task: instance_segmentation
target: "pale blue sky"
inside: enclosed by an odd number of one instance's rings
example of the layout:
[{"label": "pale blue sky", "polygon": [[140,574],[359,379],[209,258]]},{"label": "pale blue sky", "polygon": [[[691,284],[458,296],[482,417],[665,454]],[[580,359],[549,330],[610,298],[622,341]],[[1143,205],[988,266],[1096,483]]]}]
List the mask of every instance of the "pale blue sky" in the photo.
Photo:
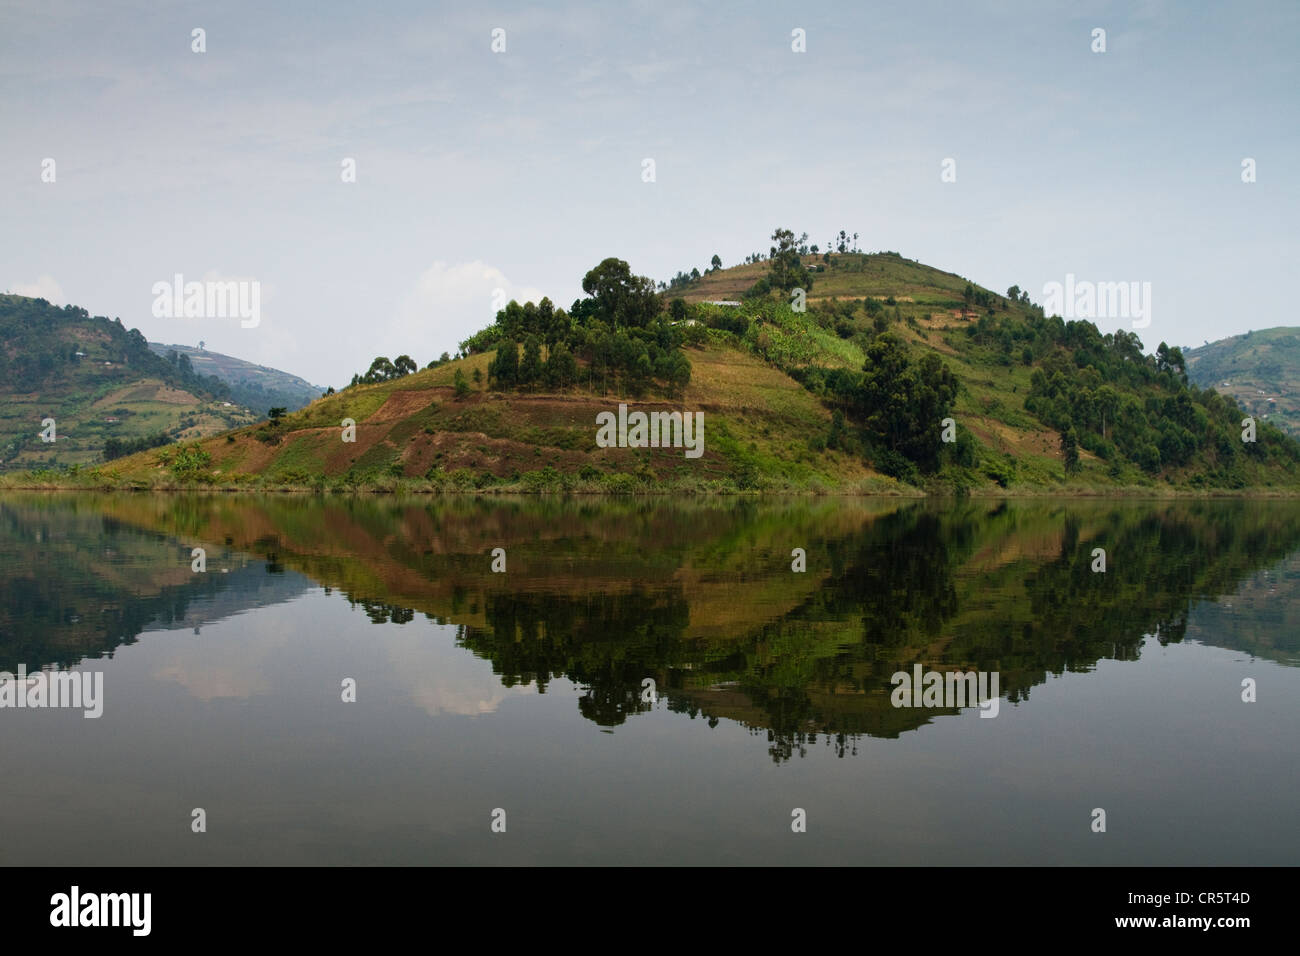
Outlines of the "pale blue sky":
[{"label": "pale blue sky", "polygon": [[[766,248],[777,224],[823,241],[839,228],[860,232],[863,249],[891,249],[1002,291],[1017,282],[1039,301],[1045,282],[1079,279],[1152,283],[1152,322],[1142,341],[1193,344],[1253,328],[1298,323],[1290,306],[1300,208],[1298,123],[1300,4],[1278,3],[1067,2],[590,4],[68,3],[43,1],[0,6],[0,287],[74,303],[141,329],[151,340],[197,343],[339,386],[377,354],[409,353],[422,365],[492,319],[492,289],[571,303],[587,268],[613,254],[655,279]],[[152,285],[175,275],[255,278],[262,286],[262,323],[247,330],[236,320],[155,319]],[[358,182],[341,183],[342,158],[356,158]],[[1258,182],[1241,183],[1242,158],[1257,160]],[[957,183],[940,182],[943,158],[957,159]],[[207,53],[191,53],[192,28],[206,29]],[[506,29],[506,53],[490,52],[492,28]],[[57,182],[41,183],[43,158],[56,159]],[[1107,52],[1091,52],[1093,28],[1107,30]],[[807,53],[791,52],[793,28],[806,30]],[[642,183],[641,161],[655,159],[657,182]]]}]

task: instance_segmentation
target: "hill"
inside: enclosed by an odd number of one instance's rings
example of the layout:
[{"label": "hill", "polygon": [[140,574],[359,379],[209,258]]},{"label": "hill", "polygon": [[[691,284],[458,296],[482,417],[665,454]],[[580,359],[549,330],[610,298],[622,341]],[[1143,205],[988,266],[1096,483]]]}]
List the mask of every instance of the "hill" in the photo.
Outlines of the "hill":
[{"label": "hill", "polygon": [[[1300,491],[1300,445],[1262,419],[1248,440],[1236,402],[1188,382],[1182,352],[1163,343],[1149,355],[1135,333],[1101,334],[1092,323],[1048,316],[1015,286],[1004,295],[893,253],[806,255],[783,229],[771,257],[730,269],[715,269],[661,292],[618,259],[606,259],[584,277],[585,297],[566,311],[549,302],[506,305],[489,327],[462,343],[459,357],[417,372],[409,359],[378,357],[353,385],[280,419],[186,446],[139,454],[85,478],[105,485],[253,487],[637,491],[800,491],[1054,493],[1177,493],[1236,489]],[[597,427],[623,405],[627,413],[700,413],[705,435],[701,455],[639,441],[633,426],[619,442]]]},{"label": "hill", "polygon": [[1235,400],[1249,413],[1260,418],[1266,418],[1294,437],[1300,437],[1300,327],[1276,327],[1246,333],[1185,350],[1189,379],[1202,387],[1212,387]]},{"label": "hill", "polygon": [[326,389],[312,384],[301,378],[285,372],[197,347],[149,342],[149,349],[166,359],[173,353],[186,356],[196,373],[218,379],[229,387],[229,400],[265,417],[273,407],[283,407],[291,411],[299,409],[322,395]]},{"label": "hill", "polygon": [[[193,440],[256,420],[254,416],[230,402],[228,389],[218,380],[205,377],[183,362],[172,363],[150,351],[141,332],[73,306],[56,307],[43,299],[0,294],[0,438],[0,471],[90,465],[102,459],[106,448],[126,449],[176,440]],[[48,419],[54,420],[53,442],[40,438]]]}]

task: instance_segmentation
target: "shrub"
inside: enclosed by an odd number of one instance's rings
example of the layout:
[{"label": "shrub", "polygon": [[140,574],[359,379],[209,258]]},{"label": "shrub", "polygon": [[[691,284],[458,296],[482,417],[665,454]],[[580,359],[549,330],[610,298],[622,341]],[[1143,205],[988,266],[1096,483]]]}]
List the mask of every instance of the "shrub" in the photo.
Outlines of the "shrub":
[{"label": "shrub", "polygon": [[211,477],[205,473],[211,462],[211,455],[197,444],[178,447],[173,454],[167,456],[173,477],[181,481],[195,481]]}]

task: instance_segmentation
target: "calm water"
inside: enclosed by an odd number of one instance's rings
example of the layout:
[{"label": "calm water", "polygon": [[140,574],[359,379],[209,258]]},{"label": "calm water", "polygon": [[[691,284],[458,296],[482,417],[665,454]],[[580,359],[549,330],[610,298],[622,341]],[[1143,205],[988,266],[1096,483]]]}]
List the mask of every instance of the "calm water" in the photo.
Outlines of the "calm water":
[{"label": "calm water", "polygon": [[[103,717],[85,720],[79,710],[0,709],[0,862],[7,864],[876,863],[1294,864],[1300,857],[1300,746],[1300,504],[1285,502],[1045,502],[903,503],[892,501],[420,500],[15,494],[0,496],[0,670],[59,668],[103,673]],[[1000,712],[987,720],[976,707],[900,708],[891,704],[891,675],[915,666],[998,674]],[[191,811],[206,810],[207,833],[191,832]],[[206,573],[192,571],[192,548],[206,548]],[[490,832],[494,808],[506,811],[506,833]],[[792,833],[792,809],[806,811],[807,832]],[[1106,833],[1092,833],[1093,808],[1106,810]],[[806,550],[807,571],[791,571],[792,549]],[[1242,679],[1256,681],[1258,701],[1242,702]],[[492,549],[504,548],[506,571],[494,574]],[[1094,573],[1094,548],[1106,549],[1106,572]],[[346,678],[356,680],[356,702],[342,701]]]}]

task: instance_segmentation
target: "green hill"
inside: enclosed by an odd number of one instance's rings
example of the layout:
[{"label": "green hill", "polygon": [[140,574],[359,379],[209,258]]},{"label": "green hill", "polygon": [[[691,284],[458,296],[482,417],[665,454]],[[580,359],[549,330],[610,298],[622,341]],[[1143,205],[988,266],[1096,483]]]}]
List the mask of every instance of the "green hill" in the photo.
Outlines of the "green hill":
[{"label": "green hill", "polygon": [[[220,381],[202,376],[185,362],[172,363],[152,352],[139,330],[127,330],[120,321],[92,315],[74,306],[59,308],[42,299],[0,294],[0,437],[0,472],[92,464],[101,460],[106,448],[129,448],[168,441],[200,438],[255,420],[254,416],[230,403],[229,391]],[[47,419],[54,419],[53,443],[41,440]]]},{"label": "green hill", "polygon": [[1212,387],[1235,400],[1251,415],[1267,419],[1292,436],[1300,438],[1300,327],[1275,327],[1226,338],[1186,351],[1188,377],[1200,387]]},{"label": "green hill", "polygon": [[292,374],[197,347],[149,342],[149,349],[166,359],[173,352],[180,356],[186,356],[195,372],[214,378],[226,384],[229,390],[229,400],[265,417],[274,406],[296,411],[322,395],[326,390]]},{"label": "green hill", "polygon": [[[461,344],[461,357],[417,372],[409,359],[379,357],[355,384],[280,419],[188,445],[135,455],[84,478],[104,485],[171,486],[633,491],[836,490],[908,493],[974,491],[1105,493],[1123,489],[1155,494],[1233,489],[1300,491],[1300,445],[1264,420],[1256,423],[1256,442],[1243,441],[1242,412],[1231,399],[1188,383],[1182,353],[1161,343],[1150,355],[1133,332],[1102,335],[1093,324],[1047,316],[1014,286],[1005,296],[893,253],[803,256],[783,230],[772,256],[735,268],[714,270],[661,292],[617,259],[606,259],[583,279],[587,295],[566,311],[548,302],[507,305],[493,324]],[[597,416],[618,411],[703,413],[704,449],[697,458],[676,447],[600,447]],[[356,422],[354,441],[346,441],[345,420]]]}]

